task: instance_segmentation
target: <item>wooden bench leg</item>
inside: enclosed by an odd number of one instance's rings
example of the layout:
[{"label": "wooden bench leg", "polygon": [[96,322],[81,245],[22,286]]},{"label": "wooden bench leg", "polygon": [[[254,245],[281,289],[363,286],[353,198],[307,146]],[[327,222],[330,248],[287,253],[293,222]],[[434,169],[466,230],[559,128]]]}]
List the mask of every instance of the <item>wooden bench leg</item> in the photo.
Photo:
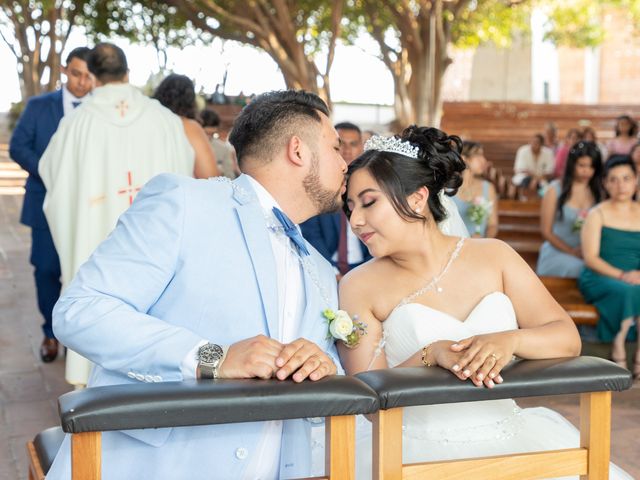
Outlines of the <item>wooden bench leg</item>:
[{"label": "wooden bench leg", "polygon": [[403,412],[402,408],[397,408],[388,410],[381,410],[374,416],[373,427],[373,444],[372,467],[374,480],[402,480],[402,424]]},{"label": "wooden bench leg", "polygon": [[29,480],[44,480],[45,476],[41,466],[40,461],[37,455],[33,441],[29,441],[27,444],[27,450],[29,461],[29,465],[28,476]]},{"label": "wooden bench leg", "polygon": [[581,480],[608,480],[609,476],[610,448],[611,422],[611,392],[605,392],[581,393],[580,404],[580,439],[581,447],[588,449],[588,465],[587,474],[580,477]]},{"label": "wooden bench leg", "polygon": [[342,479],[347,480],[355,480],[355,415],[349,415],[347,416],[338,416],[327,418],[325,428],[325,476],[332,480]]},{"label": "wooden bench leg", "polygon": [[71,438],[71,448],[72,480],[101,480],[101,432],[85,432],[87,433],[73,434]]}]

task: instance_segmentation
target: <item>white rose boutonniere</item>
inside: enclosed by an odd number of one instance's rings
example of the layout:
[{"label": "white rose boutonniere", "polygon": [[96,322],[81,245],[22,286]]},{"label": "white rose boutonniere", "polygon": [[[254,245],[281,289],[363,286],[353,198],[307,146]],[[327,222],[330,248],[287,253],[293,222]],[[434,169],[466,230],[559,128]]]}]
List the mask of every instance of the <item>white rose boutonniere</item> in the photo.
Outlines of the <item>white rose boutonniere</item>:
[{"label": "white rose boutonniere", "polygon": [[322,314],[328,323],[328,333],[327,338],[333,338],[337,340],[341,340],[348,348],[353,348],[357,346],[361,336],[366,334],[366,324],[357,321],[358,317],[354,315],[353,320],[346,311],[340,310],[334,311],[330,309],[325,309]]}]

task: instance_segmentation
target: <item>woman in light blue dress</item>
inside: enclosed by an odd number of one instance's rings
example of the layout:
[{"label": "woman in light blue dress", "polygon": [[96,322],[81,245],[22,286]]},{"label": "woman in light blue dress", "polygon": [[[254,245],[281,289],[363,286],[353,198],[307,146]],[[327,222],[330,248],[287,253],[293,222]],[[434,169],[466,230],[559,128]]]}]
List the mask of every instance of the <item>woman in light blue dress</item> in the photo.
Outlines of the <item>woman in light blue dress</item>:
[{"label": "woman in light blue dress", "polygon": [[584,267],[581,248],[580,231],[588,210],[601,200],[602,196],[601,178],[602,164],[600,151],[595,143],[581,141],[572,147],[569,153],[563,179],[552,182],[545,193],[541,206],[541,231],[545,241],[540,250],[536,271],[538,275],[577,278]]},{"label": "woman in light blue dress", "polygon": [[[456,196],[452,197],[470,235],[474,237],[482,237],[489,238],[496,237],[498,230],[497,197],[494,185],[482,177],[486,170],[487,162],[483,152],[483,146],[479,143],[466,140],[463,144],[462,156],[467,168],[462,172],[463,182]],[[487,212],[481,222],[474,223],[470,210],[474,203],[482,203]]]}]

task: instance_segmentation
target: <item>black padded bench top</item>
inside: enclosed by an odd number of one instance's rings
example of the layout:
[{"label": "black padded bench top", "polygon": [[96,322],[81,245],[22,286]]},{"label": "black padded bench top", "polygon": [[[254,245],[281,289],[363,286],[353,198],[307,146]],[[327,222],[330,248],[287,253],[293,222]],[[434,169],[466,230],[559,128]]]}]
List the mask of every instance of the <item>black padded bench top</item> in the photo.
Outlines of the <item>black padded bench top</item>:
[{"label": "black padded bench top", "polygon": [[267,380],[211,380],[130,384],[91,388],[70,392],[61,396],[58,403],[63,431],[70,433],[204,425],[216,424],[373,413],[379,409],[378,397],[372,389],[356,378],[347,376],[333,376],[316,382],[306,381],[300,384],[289,381]]},{"label": "black padded bench top", "polygon": [[577,357],[560,359],[516,361],[506,367],[501,374],[505,382],[492,388],[477,387],[469,381],[461,381],[450,372],[440,368],[413,367],[378,370],[360,373],[355,376],[372,387],[378,395],[381,409],[421,405],[428,405],[510,398],[529,397],[604,391],[621,391],[630,388],[632,383],[631,373],[610,361],[594,357]]}]

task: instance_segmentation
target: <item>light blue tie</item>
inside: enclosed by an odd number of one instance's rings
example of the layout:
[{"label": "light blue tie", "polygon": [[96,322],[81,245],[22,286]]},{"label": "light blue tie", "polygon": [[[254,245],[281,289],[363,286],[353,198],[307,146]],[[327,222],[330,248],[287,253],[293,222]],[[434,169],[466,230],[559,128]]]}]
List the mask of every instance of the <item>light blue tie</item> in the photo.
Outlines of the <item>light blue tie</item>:
[{"label": "light blue tie", "polygon": [[284,232],[292,241],[298,249],[301,255],[308,255],[310,254],[306,246],[303,238],[299,230],[293,222],[288,218],[286,214],[276,207],[273,207],[273,212],[276,217],[280,222],[284,228]]}]

